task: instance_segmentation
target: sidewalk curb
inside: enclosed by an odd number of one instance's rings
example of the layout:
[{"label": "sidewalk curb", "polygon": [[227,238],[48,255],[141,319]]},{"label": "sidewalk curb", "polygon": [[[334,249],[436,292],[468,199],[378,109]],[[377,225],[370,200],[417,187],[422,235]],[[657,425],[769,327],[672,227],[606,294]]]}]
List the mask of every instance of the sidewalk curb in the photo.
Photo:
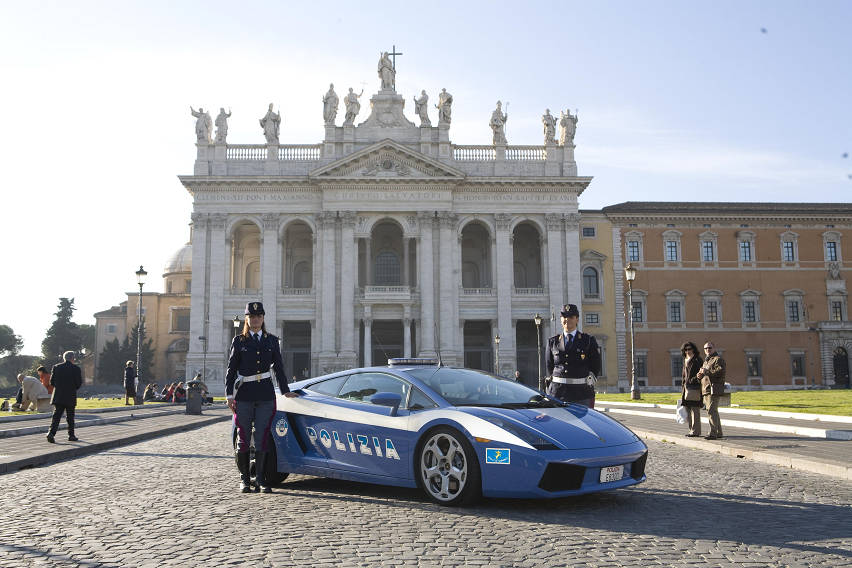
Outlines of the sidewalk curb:
[{"label": "sidewalk curb", "polygon": [[[842,415],[833,415],[806,413],[788,412],[765,410],[759,410],[743,408],[721,407],[719,409],[720,414],[739,414],[777,418],[813,421],[819,421],[843,423],[848,423],[852,424],[852,416]],[[643,408],[655,408],[675,410],[676,404],[644,403],[597,400],[595,406],[613,406]]]},{"label": "sidewalk curb", "polygon": [[[143,414],[131,414],[122,416],[81,420],[76,421],[75,427],[78,428],[108,424],[118,423],[128,421],[159,417],[184,412],[181,408],[173,409],[168,409],[158,410]],[[0,440],[13,437],[38,433],[45,433],[49,431],[50,425],[40,425],[38,426],[25,426],[18,428],[7,430],[0,430]],[[67,430],[67,423],[62,423],[59,427],[58,431]]]},{"label": "sidewalk curb", "polygon": [[714,442],[688,438],[681,439],[668,434],[639,429],[631,427],[630,430],[640,437],[691,448],[718,453],[732,457],[751,459],[755,461],[813,473],[831,476],[846,480],[852,480],[852,467],[818,460],[813,458],[799,458],[764,450],[754,450],[733,445],[723,439],[721,442]]},{"label": "sidewalk curb", "polygon": [[167,435],[188,431],[219,422],[229,420],[231,415],[208,415],[202,419],[183,424],[140,433],[112,440],[81,446],[72,446],[48,453],[25,457],[12,461],[0,464],[0,474],[14,472],[24,468],[34,467],[68,459],[83,456],[101,451]]},{"label": "sidewalk curb", "polygon": [[[166,408],[178,406],[185,406],[185,403],[159,403],[157,407],[153,407],[151,404],[145,405],[131,405],[116,407],[108,407],[88,409],[81,409],[76,409],[85,413],[104,413],[125,411],[137,409],[145,409]],[[7,423],[52,417],[53,411],[48,412],[9,416],[0,416],[0,423]]]}]

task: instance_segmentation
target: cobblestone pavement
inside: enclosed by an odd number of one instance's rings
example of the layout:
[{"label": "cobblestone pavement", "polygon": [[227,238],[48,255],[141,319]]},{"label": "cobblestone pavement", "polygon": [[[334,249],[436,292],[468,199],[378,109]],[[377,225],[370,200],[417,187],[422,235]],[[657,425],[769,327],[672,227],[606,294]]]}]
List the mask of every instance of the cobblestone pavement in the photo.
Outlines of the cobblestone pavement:
[{"label": "cobblestone pavement", "polygon": [[236,493],[238,481],[229,442],[229,424],[222,423],[47,466],[0,475],[3,513],[0,517],[0,566],[260,566],[366,566],[389,565],[458,566],[852,566],[852,486],[850,482],[653,441],[649,442],[648,482],[633,488],[557,501],[486,500],[471,508],[453,509],[432,504],[416,490],[390,488],[293,475],[271,495]]}]

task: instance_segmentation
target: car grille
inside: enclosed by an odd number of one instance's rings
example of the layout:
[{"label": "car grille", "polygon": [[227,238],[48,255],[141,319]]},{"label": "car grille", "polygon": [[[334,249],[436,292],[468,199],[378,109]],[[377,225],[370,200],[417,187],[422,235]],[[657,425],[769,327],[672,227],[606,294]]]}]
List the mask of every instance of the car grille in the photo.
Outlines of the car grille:
[{"label": "car grille", "polygon": [[554,492],[558,491],[575,490],[580,489],[584,477],[586,468],[578,465],[559,463],[549,463],[538,485],[542,490]]},{"label": "car grille", "polygon": [[647,451],[643,455],[631,464],[631,477],[636,480],[640,480],[644,475],[647,458]]}]

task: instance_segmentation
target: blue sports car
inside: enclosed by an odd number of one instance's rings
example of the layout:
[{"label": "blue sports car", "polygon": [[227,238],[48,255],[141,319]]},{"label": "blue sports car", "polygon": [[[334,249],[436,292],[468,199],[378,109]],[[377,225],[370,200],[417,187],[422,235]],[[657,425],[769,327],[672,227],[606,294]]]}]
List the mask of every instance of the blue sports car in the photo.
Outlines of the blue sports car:
[{"label": "blue sports car", "polygon": [[280,483],[289,472],[403,487],[419,487],[435,502],[446,505],[469,503],[480,497],[554,498],[624,487],[644,482],[647,447],[634,433],[610,417],[580,405],[566,404],[523,385],[477,370],[440,366],[433,360],[395,359],[388,366],[354,369],[292,383],[289,388],[301,396],[289,398],[279,395],[271,432],[274,451],[268,453],[267,484]]}]

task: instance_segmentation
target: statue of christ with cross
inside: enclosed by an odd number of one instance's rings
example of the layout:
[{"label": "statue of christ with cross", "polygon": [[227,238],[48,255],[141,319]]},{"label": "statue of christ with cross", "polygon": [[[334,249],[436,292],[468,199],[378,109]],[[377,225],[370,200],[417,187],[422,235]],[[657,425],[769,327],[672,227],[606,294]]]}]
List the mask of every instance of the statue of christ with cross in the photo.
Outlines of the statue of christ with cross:
[{"label": "statue of christ with cross", "polygon": [[[381,81],[381,90],[386,90],[395,91],[395,77],[396,73],[395,66],[395,55],[402,55],[402,53],[396,53],[394,44],[392,53],[384,52],[381,54],[377,69],[378,75]],[[393,57],[393,61],[391,61],[391,54]]]}]

